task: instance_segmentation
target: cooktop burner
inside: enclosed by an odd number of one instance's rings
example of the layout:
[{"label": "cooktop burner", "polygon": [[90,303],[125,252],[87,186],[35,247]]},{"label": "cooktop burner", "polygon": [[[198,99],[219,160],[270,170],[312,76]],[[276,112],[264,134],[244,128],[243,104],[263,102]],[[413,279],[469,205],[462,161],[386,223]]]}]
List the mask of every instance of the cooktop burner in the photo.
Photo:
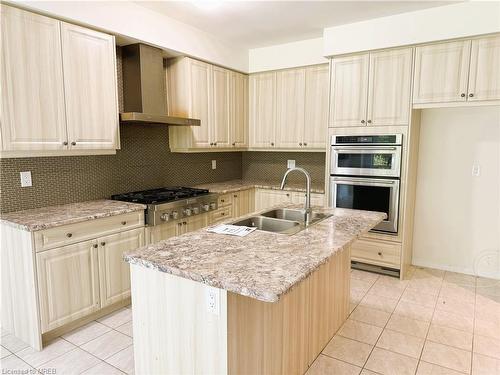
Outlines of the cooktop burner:
[{"label": "cooktop burner", "polygon": [[153,204],[169,202],[201,196],[208,194],[210,192],[205,189],[200,189],[185,187],[167,187],[163,188],[160,188],[114,195],[110,199],[147,204]]}]

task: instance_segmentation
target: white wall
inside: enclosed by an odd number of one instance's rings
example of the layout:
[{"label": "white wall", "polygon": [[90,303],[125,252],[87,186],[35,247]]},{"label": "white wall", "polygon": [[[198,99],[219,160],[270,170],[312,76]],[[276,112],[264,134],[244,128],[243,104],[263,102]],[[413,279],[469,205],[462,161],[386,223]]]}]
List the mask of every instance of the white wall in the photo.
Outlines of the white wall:
[{"label": "white wall", "polygon": [[[413,264],[500,278],[500,106],[489,107],[427,109],[422,112],[415,214],[413,260]],[[481,167],[480,176],[472,177],[472,164],[477,164]]]},{"label": "white wall", "polygon": [[324,55],[329,56],[406,45],[415,44],[490,33],[500,32],[500,1],[473,1],[432,8],[390,16],[339,26],[324,29]]},{"label": "white wall", "polygon": [[209,34],[186,24],[165,16],[129,1],[11,1],[19,6],[52,16],[95,28],[114,34],[122,35],[136,39],[166,50],[171,50],[176,52],[240,71],[246,72],[248,68],[248,50],[239,46],[231,45],[223,42]]},{"label": "white wall", "polygon": [[253,49],[249,49],[249,73],[281,69],[325,63],[329,61],[323,55],[323,37],[301,41]]}]

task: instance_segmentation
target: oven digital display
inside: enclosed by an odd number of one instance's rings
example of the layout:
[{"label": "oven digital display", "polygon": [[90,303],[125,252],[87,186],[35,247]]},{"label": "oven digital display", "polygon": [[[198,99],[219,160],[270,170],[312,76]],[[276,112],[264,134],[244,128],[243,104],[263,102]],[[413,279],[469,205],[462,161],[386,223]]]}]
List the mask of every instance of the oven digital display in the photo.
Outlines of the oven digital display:
[{"label": "oven digital display", "polygon": [[336,197],[336,207],[344,208],[383,212],[389,216],[391,197],[391,187],[372,186],[337,184]]},{"label": "oven digital display", "polygon": [[381,169],[386,169],[390,170],[393,166],[393,159],[392,154],[384,153],[365,154],[349,153],[340,153],[338,156],[337,166],[340,168],[358,168]]}]

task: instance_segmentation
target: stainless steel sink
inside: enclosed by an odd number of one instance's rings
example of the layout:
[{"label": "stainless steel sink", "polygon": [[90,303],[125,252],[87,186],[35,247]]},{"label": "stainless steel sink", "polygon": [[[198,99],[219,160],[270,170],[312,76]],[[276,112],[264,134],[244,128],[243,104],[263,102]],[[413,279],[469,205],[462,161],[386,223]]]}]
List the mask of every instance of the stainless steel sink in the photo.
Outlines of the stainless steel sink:
[{"label": "stainless steel sink", "polygon": [[[296,221],[301,223],[305,223],[305,213],[303,210],[295,209],[279,208],[281,209],[274,209],[263,213],[260,215],[267,217],[286,220]],[[312,212],[309,225],[313,224],[319,221],[331,216],[330,214],[325,214],[316,212]]]},{"label": "stainless steel sink", "polygon": [[265,231],[277,233],[288,234],[293,234],[301,230],[301,224],[296,221],[285,220],[267,217],[261,216],[254,216],[241,220],[237,221],[231,224],[242,226],[255,227],[260,230]]}]

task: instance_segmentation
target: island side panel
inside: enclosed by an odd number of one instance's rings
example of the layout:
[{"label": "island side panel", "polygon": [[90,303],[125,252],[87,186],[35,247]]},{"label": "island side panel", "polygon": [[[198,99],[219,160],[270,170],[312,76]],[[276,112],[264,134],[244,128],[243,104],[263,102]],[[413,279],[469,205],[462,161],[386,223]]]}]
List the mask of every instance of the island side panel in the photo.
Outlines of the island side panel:
[{"label": "island side panel", "polygon": [[350,246],[336,253],[327,263],[319,267],[316,271],[286,294],[277,303],[267,303],[233,293],[228,293],[228,374],[304,374],[315,359],[347,318],[349,310],[350,266]]},{"label": "island side panel", "polygon": [[134,341],[135,373],[140,374],[227,374],[227,294],[225,290],[218,289],[220,306],[219,316],[207,311],[206,285],[137,265],[131,264],[131,281]]}]

